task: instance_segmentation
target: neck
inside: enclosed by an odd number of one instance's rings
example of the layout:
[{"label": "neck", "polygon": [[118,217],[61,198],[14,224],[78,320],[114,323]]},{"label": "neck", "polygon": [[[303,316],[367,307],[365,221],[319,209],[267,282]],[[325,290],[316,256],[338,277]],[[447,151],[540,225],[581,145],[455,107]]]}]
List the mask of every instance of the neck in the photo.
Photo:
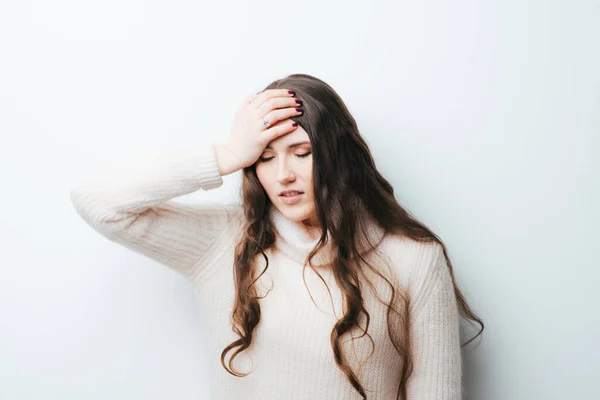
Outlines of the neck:
[{"label": "neck", "polygon": [[309,237],[314,240],[318,239],[321,236],[322,230],[318,221],[317,217],[315,212],[311,218],[302,221],[302,225],[301,226],[306,232]]},{"label": "neck", "polygon": [[[277,246],[290,257],[302,264],[306,263],[306,258],[308,254],[315,246],[321,234],[321,230],[319,226],[307,225],[304,221],[296,222],[287,219],[276,207],[272,207],[270,217],[275,229],[278,233]],[[373,246],[377,246],[382,239],[385,232],[372,218],[368,217],[361,219],[364,223],[364,233],[368,242],[360,239],[357,248],[360,254],[363,254]],[[330,263],[335,252],[329,232],[328,233],[328,238],[324,248],[319,251],[314,259],[313,265],[325,265]],[[362,236],[363,229],[358,229],[356,234]]]}]

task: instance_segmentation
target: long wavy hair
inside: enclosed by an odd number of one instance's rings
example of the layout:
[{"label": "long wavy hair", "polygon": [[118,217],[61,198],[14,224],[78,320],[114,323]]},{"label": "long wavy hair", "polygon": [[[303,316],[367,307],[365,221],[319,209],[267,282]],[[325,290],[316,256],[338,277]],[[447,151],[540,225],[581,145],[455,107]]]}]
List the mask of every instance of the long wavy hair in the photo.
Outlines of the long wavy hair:
[{"label": "long wavy hair", "polygon": [[[368,332],[370,316],[364,305],[361,289],[361,277],[367,268],[385,280],[391,291],[391,299],[387,303],[387,324],[390,340],[403,361],[397,396],[406,396],[406,383],[412,372],[413,364],[409,343],[408,306],[409,298],[375,267],[369,264],[357,250],[358,232],[362,229],[361,216],[367,213],[388,233],[398,234],[420,242],[436,242],[442,246],[452,280],[460,314],[474,327],[476,322],[480,327],[479,332],[460,347],[466,346],[484,331],[484,323],[472,311],[455,281],[452,264],[441,239],[400,205],[395,198],[392,186],[377,170],[368,146],[360,134],[356,122],[340,97],[326,82],[306,74],[294,74],[270,83],[265,89],[284,88],[294,90],[297,98],[303,102],[304,114],[291,118],[307,132],[312,146],[315,205],[322,233],[316,246],[309,255],[308,265],[321,277],[312,264],[311,259],[327,242],[328,230],[336,253],[331,264],[334,278],[342,293],[345,311],[332,328],[330,339],[335,362],[364,400],[367,395],[341,348],[341,337],[357,326],[373,341]],[[239,337],[221,352],[221,364],[232,375],[241,377],[250,374],[237,371],[232,366],[233,359],[251,345],[253,334],[261,318],[260,298],[255,283],[267,269],[269,261],[265,251],[275,244],[276,235],[268,217],[272,205],[256,174],[255,164],[244,169],[241,190],[245,222],[242,237],[235,250],[234,267],[235,294],[234,307],[231,315],[232,329]],[[262,272],[255,279],[257,266],[255,260],[260,255],[267,262]],[[401,324],[391,324],[392,312],[400,318]],[[359,326],[359,318],[366,318],[366,329]],[[230,350],[234,352],[226,365],[225,359]]]}]

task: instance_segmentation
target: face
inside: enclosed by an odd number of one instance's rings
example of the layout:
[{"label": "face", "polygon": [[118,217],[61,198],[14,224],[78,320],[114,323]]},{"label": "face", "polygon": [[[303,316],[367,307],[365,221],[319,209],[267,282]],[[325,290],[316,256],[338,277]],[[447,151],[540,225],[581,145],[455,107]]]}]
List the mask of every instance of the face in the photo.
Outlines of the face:
[{"label": "face", "polygon": [[[290,220],[297,222],[301,221],[309,227],[318,226],[314,203],[312,156],[312,150],[308,135],[302,127],[298,126],[295,130],[277,138],[269,143],[256,163],[256,172],[259,180],[274,206],[285,216]],[[296,190],[304,193],[294,197],[284,197],[279,194],[286,190]]]}]

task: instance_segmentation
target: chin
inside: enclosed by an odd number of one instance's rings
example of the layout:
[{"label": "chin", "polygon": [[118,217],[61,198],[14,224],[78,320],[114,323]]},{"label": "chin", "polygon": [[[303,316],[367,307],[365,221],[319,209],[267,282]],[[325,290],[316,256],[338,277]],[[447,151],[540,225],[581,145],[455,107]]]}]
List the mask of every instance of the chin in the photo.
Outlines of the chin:
[{"label": "chin", "polygon": [[315,212],[313,208],[304,206],[289,206],[285,207],[277,207],[280,212],[288,219],[294,222],[301,222],[307,220],[309,220],[314,213]]}]

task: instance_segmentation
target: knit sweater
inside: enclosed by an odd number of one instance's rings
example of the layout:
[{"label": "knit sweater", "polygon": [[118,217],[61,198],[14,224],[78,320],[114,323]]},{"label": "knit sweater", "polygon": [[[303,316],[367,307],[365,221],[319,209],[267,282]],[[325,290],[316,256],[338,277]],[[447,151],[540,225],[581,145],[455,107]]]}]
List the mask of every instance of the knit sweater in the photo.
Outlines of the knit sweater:
[{"label": "knit sweater", "polygon": [[[244,217],[242,205],[205,202],[196,205],[177,202],[174,198],[200,190],[214,190],[224,183],[217,165],[214,144],[205,144],[194,148],[166,151],[156,155],[141,155],[99,170],[72,186],[70,194],[74,207],[87,224],[110,240],[165,265],[188,278],[196,293],[198,308],[208,334],[209,383],[213,399],[349,400],[362,398],[335,363],[330,337],[333,326],[344,310],[341,292],[336,284],[330,263],[334,253],[331,246],[327,246],[312,259],[315,269],[327,283],[332,295],[314,271],[304,264],[308,254],[317,242],[300,223],[289,220],[272,205],[269,216],[276,231],[276,244],[265,252],[269,260],[268,269],[257,283],[259,295],[267,295],[260,300],[261,316],[250,347],[234,359],[233,367],[240,372],[252,372],[244,377],[233,376],[222,367],[220,360],[222,350],[239,337],[230,328],[235,292],[233,273],[234,247],[241,240]],[[425,244],[394,234],[387,234],[369,218],[366,233],[377,252],[359,247],[360,254],[376,265],[382,261],[375,253],[383,254],[389,262],[388,276],[397,290],[401,289],[409,297],[409,324],[413,361],[413,372],[407,384],[407,400],[460,400],[462,367],[459,333],[459,315],[450,275],[440,244]],[[395,400],[401,372],[402,361],[389,338],[386,321],[387,306],[378,301],[369,285],[361,285],[364,304],[371,317],[368,331],[375,344],[374,353],[367,335],[352,341],[350,337],[342,336],[342,350],[368,395],[368,400]],[[373,277],[372,282],[380,298],[389,300],[389,285]],[[258,257],[256,270],[263,271],[265,264],[263,257]]]}]

